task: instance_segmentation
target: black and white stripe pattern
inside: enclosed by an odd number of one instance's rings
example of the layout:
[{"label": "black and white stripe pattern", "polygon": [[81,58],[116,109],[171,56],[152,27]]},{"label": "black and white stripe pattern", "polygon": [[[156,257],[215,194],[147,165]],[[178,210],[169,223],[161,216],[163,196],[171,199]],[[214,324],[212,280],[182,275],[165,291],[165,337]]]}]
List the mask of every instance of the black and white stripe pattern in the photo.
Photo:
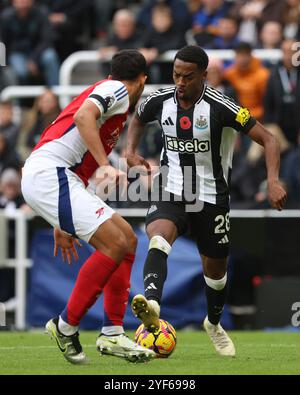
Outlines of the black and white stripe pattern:
[{"label": "black and white stripe pattern", "polygon": [[[196,195],[197,199],[220,206],[228,208],[229,202],[229,182],[236,130],[246,132],[255,124],[255,120],[249,116],[245,123],[240,116],[243,109],[228,97],[211,87],[205,87],[197,102],[190,108],[186,110],[180,107],[176,95],[176,87],[172,87],[154,92],[141,104],[138,110],[138,115],[141,121],[145,123],[157,120],[161,126],[164,146],[161,156],[161,165],[168,166],[167,178],[162,185],[163,189],[176,195],[183,197]],[[188,173],[193,176],[188,178]]]},{"label": "black and white stripe pattern", "polygon": [[170,93],[174,93],[175,89],[175,87],[170,87],[168,88],[160,89],[151,93],[147,98],[146,100],[142,102],[138,109],[138,115],[140,115],[140,113],[144,111],[145,106],[152,100],[157,98],[158,97],[162,97]]},{"label": "black and white stripe pattern", "polygon": [[210,87],[207,87],[205,92],[205,96],[206,95],[219,103],[225,106],[234,113],[237,114],[239,111],[241,107],[237,105],[228,97],[224,95],[215,89]]}]

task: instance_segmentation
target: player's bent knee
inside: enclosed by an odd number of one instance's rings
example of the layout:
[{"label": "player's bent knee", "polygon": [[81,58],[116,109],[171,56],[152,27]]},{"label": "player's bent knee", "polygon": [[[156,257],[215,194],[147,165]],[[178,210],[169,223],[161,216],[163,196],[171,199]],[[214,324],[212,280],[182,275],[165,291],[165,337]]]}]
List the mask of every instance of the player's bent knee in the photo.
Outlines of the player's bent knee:
[{"label": "player's bent knee", "polygon": [[120,232],[111,242],[110,249],[111,247],[112,252],[123,257],[127,252],[128,248],[127,241],[125,234],[122,232]]},{"label": "player's bent knee", "polygon": [[159,235],[158,235],[151,237],[149,244],[149,250],[153,249],[157,249],[167,254],[168,256],[171,251],[171,246],[166,239]]},{"label": "player's bent knee", "polygon": [[134,253],[136,250],[138,240],[136,235],[131,227],[130,228],[130,229],[127,233],[126,231],[127,247],[127,252]]}]

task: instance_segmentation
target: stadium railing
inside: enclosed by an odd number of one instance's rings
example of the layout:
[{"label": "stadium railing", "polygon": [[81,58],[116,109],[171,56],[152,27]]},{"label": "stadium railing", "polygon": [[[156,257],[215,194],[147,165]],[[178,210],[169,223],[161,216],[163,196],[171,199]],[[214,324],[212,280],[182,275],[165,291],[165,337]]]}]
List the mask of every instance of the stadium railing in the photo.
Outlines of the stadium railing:
[{"label": "stadium railing", "polygon": [[[60,68],[59,81],[61,86],[67,86],[72,84],[72,74],[74,69],[78,64],[86,62],[94,62],[109,61],[111,58],[101,58],[99,51],[77,51],[70,55],[62,64]],[[258,49],[253,51],[253,55],[262,60],[267,61],[275,62],[282,58],[282,54],[281,50],[277,49]],[[219,58],[223,60],[232,60],[234,57],[234,50],[207,50],[208,57],[214,57]],[[161,55],[158,60],[162,62],[173,62],[177,50],[170,50]],[[64,107],[70,101],[70,97],[64,96],[61,103]]]},{"label": "stadium railing", "polygon": [[[72,85],[72,74],[75,67],[82,63],[98,62],[111,60],[100,56],[99,51],[77,51],[70,55],[62,64],[60,68],[59,79],[60,85],[52,88],[55,94],[59,95],[61,108],[64,108],[71,100],[72,96],[78,95],[86,86],[76,85]],[[9,86],[2,90],[1,95],[1,100],[7,100],[21,98],[37,97],[42,94],[45,89],[45,86]],[[282,58],[282,54],[281,50],[273,49],[257,49],[253,51],[254,56],[265,61],[275,62]],[[234,57],[234,50],[207,50],[208,56],[219,58],[225,60],[232,60]],[[176,53],[176,51],[171,50],[161,55],[158,60],[164,62],[172,62]],[[159,85],[146,85],[142,96],[146,96],[151,92],[159,88],[165,87],[166,85],[161,84]]]},{"label": "stadium railing", "polygon": [[[27,269],[32,266],[32,262],[28,255],[27,247],[28,245],[28,221],[33,219],[35,215],[24,214],[21,210],[17,210],[14,212],[8,212],[4,210],[0,210],[0,269],[6,267],[15,268],[15,300],[10,309],[15,312],[15,327],[18,331],[26,329],[26,307],[27,285]],[[280,218],[284,219],[289,218],[300,218],[300,210],[286,210],[282,212],[266,209],[268,210],[231,210],[230,218]],[[7,246],[8,242],[8,221],[15,220],[15,258],[8,258],[8,250]],[[129,220],[134,218],[143,221],[146,214],[147,209],[118,209],[117,211],[120,215]]]}]

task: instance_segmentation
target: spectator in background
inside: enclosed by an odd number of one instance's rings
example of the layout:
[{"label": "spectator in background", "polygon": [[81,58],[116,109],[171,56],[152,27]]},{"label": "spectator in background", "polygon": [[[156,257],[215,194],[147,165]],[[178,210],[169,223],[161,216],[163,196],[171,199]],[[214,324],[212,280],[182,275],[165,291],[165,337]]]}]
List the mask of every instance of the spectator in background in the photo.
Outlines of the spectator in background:
[{"label": "spectator in background", "polygon": [[146,59],[148,65],[150,65],[149,75],[151,83],[173,83],[172,75],[173,65],[165,62],[156,62],[159,55],[169,50],[179,49],[186,44],[183,33],[178,29],[173,20],[171,8],[164,4],[159,4],[152,9],[152,23],[151,28],[147,31],[142,40],[142,47],[140,51]]},{"label": "spectator in background", "polygon": [[202,0],[202,5],[199,10],[199,11],[194,14],[193,21],[193,31],[196,42],[199,46],[209,47],[216,36],[218,36],[220,31],[218,26],[220,18],[223,18],[228,11],[230,6],[226,1],[222,0]]},{"label": "spectator in background", "polygon": [[284,21],[284,37],[286,38],[295,39],[300,42],[300,0],[286,0],[286,4],[284,12],[283,23]]},{"label": "spectator in background", "polygon": [[0,37],[6,46],[8,58],[8,63],[12,68],[21,84],[28,83],[29,77],[38,77],[42,73],[45,80],[46,84],[50,86],[58,84],[59,61],[56,53],[52,46],[52,32],[51,27],[43,10],[39,7],[34,5],[34,0],[12,0],[12,7],[5,9],[1,15],[0,24]]},{"label": "spectator in background", "polygon": [[238,45],[239,41],[237,37],[238,27],[238,22],[236,18],[228,14],[219,19],[217,23],[217,27],[218,31],[217,36],[213,40],[209,48],[216,49],[234,49]]},{"label": "spectator in background", "polygon": [[101,38],[106,37],[109,30],[110,24],[110,19],[112,14],[113,8],[113,4],[111,0],[93,0],[94,20],[93,18],[94,30],[94,35],[99,39],[103,39]]},{"label": "spectator in background", "polygon": [[127,49],[137,49],[140,45],[140,39],[136,29],[136,25],[135,16],[133,12],[129,10],[125,9],[119,9],[114,15],[112,23],[112,32],[109,37],[107,41],[106,46],[100,48],[100,52],[101,56],[111,58],[114,54],[120,50]]},{"label": "spectator in background", "polygon": [[[283,56],[282,60],[278,65],[274,67],[269,78],[266,91],[264,103],[265,111],[264,122],[270,124],[275,124],[281,129],[290,143],[297,145],[298,138],[298,134],[300,130],[300,119],[299,115],[300,107],[300,68],[293,65],[293,56],[295,52],[292,48],[293,44],[297,41],[290,39],[283,41],[281,48],[282,48]],[[300,60],[298,55],[298,61]]]},{"label": "spectator in background", "polygon": [[283,37],[282,26],[279,22],[273,21],[269,21],[264,24],[260,33],[260,41],[258,46],[256,47],[263,49],[276,49],[280,48]]},{"label": "spectator in background", "polygon": [[20,172],[13,168],[8,168],[2,172],[0,179],[0,209],[4,209],[11,212],[16,210],[20,208],[24,210],[24,211],[28,211],[28,206],[25,202],[21,192],[21,179]]},{"label": "spectator in background", "polygon": [[92,0],[40,0],[41,3],[47,6],[49,13],[48,18],[54,32],[54,37],[55,47],[59,55],[61,62],[74,51],[81,49],[81,44],[80,39],[85,30],[89,28],[88,17],[88,12],[91,6]]},{"label": "spectator in background", "polygon": [[9,0],[0,0],[0,12],[1,12],[10,5],[9,2]]},{"label": "spectator in background", "polygon": [[152,11],[155,6],[161,4],[165,4],[171,8],[172,16],[175,25],[178,32],[184,33],[190,28],[192,23],[192,19],[187,6],[186,2],[182,0],[146,0],[140,11],[138,15],[138,25],[141,31],[146,31],[150,29],[152,24]]},{"label": "spectator in background", "polygon": [[13,110],[12,103],[10,102],[0,102],[0,132],[4,137],[6,141],[7,145],[9,149],[13,149],[16,145],[19,134],[19,128],[13,121]]},{"label": "spectator in background", "polygon": [[283,14],[285,7],[285,0],[239,0],[235,6],[233,6],[232,11],[233,15],[239,15],[241,19],[239,34],[239,39],[244,42],[248,42],[254,46],[256,46],[261,29],[264,24],[269,21],[276,21],[282,24],[283,20]]},{"label": "spectator in background", "polygon": [[[232,207],[241,209],[252,208],[271,208],[267,197],[268,195],[266,186],[267,184],[267,175],[265,163],[264,152],[260,145],[252,141],[250,147],[246,153],[243,147],[241,135],[237,137],[233,159],[233,164],[231,176],[231,184],[230,186],[232,202]],[[279,144],[281,165],[280,172],[280,179],[285,181],[287,159],[291,148],[289,143],[279,128],[271,125],[265,125],[268,129],[276,138]],[[288,204],[292,204],[291,198]]]},{"label": "spectator in background", "polygon": [[11,167],[18,169],[20,168],[22,164],[18,154],[15,149],[14,147],[10,148],[5,137],[1,132],[0,135],[0,175],[6,168]]},{"label": "spectator in background", "polygon": [[125,9],[119,9],[114,15],[112,23],[112,31],[107,41],[106,46],[100,48],[99,53],[102,59],[100,66],[101,73],[106,77],[109,73],[110,69],[110,65],[109,61],[114,54],[120,50],[129,49],[136,49],[140,47],[141,41],[136,29],[136,25],[135,16],[132,11]]},{"label": "spectator in background", "polygon": [[27,142],[27,146],[31,151],[40,139],[41,135],[46,128],[56,119],[59,114],[61,110],[59,106],[58,97],[50,90],[46,90],[41,96],[36,99],[33,107],[27,117],[24,128],[28,133]]},{"label": "spectator in background", "polygon": [[234,91],[233,87],[224,81],[223,77],[224,71],[224,64],[222,60],[218,58],[214,58],[210,57],[209,60],[209,64],[207,70],[207,76],[206,80],[207,84],[208,85],[216,89],[217,89],[224,94],[236,100],[236,95]]},{"label": "spectator in background", "polygon": [[269,76],[269,71],[261,64],[260,60],[252,56],[252,51],[251,46],[247,43],[240,43],[235,49],[235,63],[227,69],[224,74],[225,79],[233,86],[237,94],[238,100],[242,106],[247,107],[255,118],[260,121],[263,119],[264,108],[263,105],[263,101],[265,93],[267,81]]}]

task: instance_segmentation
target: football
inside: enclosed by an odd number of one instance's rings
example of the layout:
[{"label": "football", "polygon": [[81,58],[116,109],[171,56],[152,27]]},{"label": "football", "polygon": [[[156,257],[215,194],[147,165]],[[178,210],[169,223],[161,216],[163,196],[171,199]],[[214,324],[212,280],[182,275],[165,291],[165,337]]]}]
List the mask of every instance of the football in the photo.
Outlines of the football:
[{"label": "football", "polygon": [[171,324],[164,320],[160,319],[160,326],[159,330],[154,333],[148,332],[143,324],[140,325],[136,331],[135,336],[135,342],[141,346],[152,350],[156,353],[158,357],[163,358],[169,357],[174,350],[177,342],[176,336],[176,332],[174,328]]}]

